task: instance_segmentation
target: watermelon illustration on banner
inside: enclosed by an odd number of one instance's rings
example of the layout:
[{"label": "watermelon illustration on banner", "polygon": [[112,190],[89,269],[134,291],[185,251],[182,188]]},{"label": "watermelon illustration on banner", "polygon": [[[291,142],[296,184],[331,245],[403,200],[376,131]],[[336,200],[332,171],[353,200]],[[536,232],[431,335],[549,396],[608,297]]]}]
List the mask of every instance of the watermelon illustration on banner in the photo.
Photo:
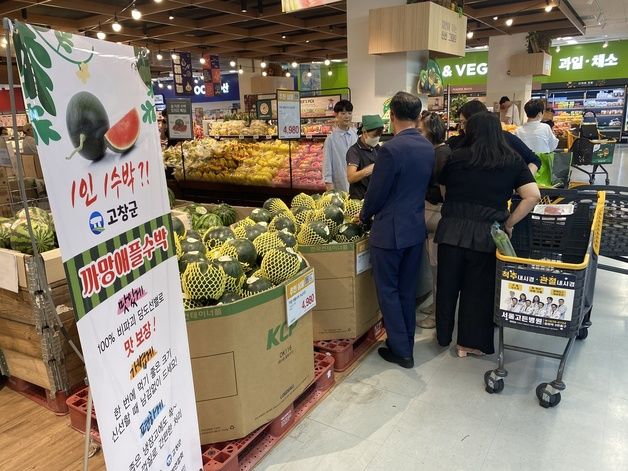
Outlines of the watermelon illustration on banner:
[{"label": "watermelon illustration on banner", "polygon": [[196,471],[202,468],[193,381],[177,261],[174,253],[172,224],[165,180],[147,51],[16,22],[12,27],[16,58],[29,119],[32,123],[67,278],[94,401],[107,469],[116,470],[160,470],[178,463],[178,468]]}]

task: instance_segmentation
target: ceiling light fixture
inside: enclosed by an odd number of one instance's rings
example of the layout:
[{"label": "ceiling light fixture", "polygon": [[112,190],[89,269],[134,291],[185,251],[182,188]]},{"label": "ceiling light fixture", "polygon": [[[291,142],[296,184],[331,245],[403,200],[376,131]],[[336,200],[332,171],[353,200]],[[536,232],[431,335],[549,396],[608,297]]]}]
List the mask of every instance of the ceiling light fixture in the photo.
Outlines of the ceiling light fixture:
[{"label": "ceiling light fixture", "polygon": [[0,45],[2,48],[6,48],[7,46],[7,42],[6,38],[3,37],[0,43]]},{"label": "ceiling light fixture", "polygon": [[312,77],[312,72],[309,70],[308,70],[306,75],[307,75],[308,78]]},{"label": "ceiling light fixture", "polygon": [[175,18],[171,13],[168,18],[170,21],[174,20]]},{"label": "ceiling light fixture", "polygon": [[132,12],[131,10],[131,15],[134,20],[139,20],[142,18],[142,14],[137,8],[133,8]]},{"label": "ceiling light fixture", "polygon": [[241,0],[241,12],[246,13],[248,8],[246,7],[248,7],[247,3],[248,4],[247,0]]},{"label": "ceiling light fixture", "polygon": [[607,48],[608,46],[608,41],[605,41],[602,46],[603,48]]},{"label": "ceiling light fixture", "polygon": [[467,34],[467,38],[470,39],[472,39],[474,35],[474,32],[473,31],[469,31]]},{"label": "ceiling light fixture", "polygon": [[293,68],[297,68],[298,67],[298,63],[295,61],[294,60],[291,64],[291,65]]},{"label": "ceiling light fixture", "polygon": [[238,74],[239,73],[241,76],[244,72],[242,68],[242,66],[239,66]]},{"label": "ceiling light fixture", "polygon": [[104,40],[106,37],[106,33],[103,32],[100,23],[99,24],[99,29],[97,33],[97,38],[101,40]]},{"label": "ceiling light fixture", "polygon": [[112,30],[115,32],[120,32],[122,28],[121,24],[120,24],[117,19],[117,15],[118,14],[114,15],[114,21],[112,24]]},{"label": "ceiling light fixture", "polygon": [[325,65],[328,66],[331,64],[331,60],[330,62],[329,58],[326,58],[324,62]]},{"label": "ceiling light fixture", "polygon": [[328,77],[329,76],[332,76],[333,74],[332,70],[330,68],[327,72]]},{"label": "ceiling light fixture", "polygon": [[260,67],[263,69],[267,67],[267,64],[263,59],[260,64]]},{"label": "ceiling light fixture", "polygon": [[201,56],[199,62],[203,65],[207,64],[206,63],[206,61],[205,57]]},{"label": "ceiling light fixture", "polygon": [[173,60],[177,60],[178,58],[177,54],[173,52],[171,55],[171,59]]},{"label": "ceiling light fixture", "polygon": [[284,34],[280,37],[283,39],[286,39],[287,36]]},{"label": "ceiling light fixture", "polygon": [[157,3],[161,3],[163,1],[161,0],[154,0],[156,4]]},{"label": "ceiling light fixture", "polygon": [[304,42],[309,43],[310,43],[310,40],[309,39]]},{"label": "ceiling light fixture", "polygon": [[548,13],[552,11],[553,7],[553,5],[549,4],[545,7],[545,12],[547,12]]},{"label": "ceiling light fixture", "polygon": [[266,77],[268,74],[266,71],[263,71],[262,74],[262,76]]},{"label": "ceiling light fixture", "polygon": [[195,84],[198,84],[199,83],[198,79],[195,78],[194,81]]},{"label": "ceiling light fixture", "polygon": [[578,41],[574,39],[572,39],[567,41],[567,44],[571,45],[575,45],[578,44]]},{"label": "ceiling light fixture", "polygon": [[493,19],[495,21],[496,21],[500,18],[498,16],[494,16]]},{"label": "ceiling light fixture", "polygon": [[161,89],[163,89],[164,85],[162,84],[164,83],[158,82],[158,87]]},{"label": "ceiling light fixture", "polygon": [[557,46],[556,47],[556,51],[557,53],[560,52],[561,49],[559,45]]},{"label": "ceiling light fixture", "polygon": [[510,19],[507,19],[505,23],[507,27],[508,25],[509,27],[513,25],[514,21],[512,18],[508,18]]},{"label": "ceiling light fixture", "polygon": [[236,68],[236,61],[232,59],[229,63],[230,67],[234,68],[235,66]]},{"label": "ceiling light fixture", "polygon": [[156,54],[156,59],[159,61],[163,60],[163,56],[160,51]]},{"label": "ceiling light fixture", "polygon": [[286,77],[289,78],[291,77],[291,74],[288,70],[285,74]]}]

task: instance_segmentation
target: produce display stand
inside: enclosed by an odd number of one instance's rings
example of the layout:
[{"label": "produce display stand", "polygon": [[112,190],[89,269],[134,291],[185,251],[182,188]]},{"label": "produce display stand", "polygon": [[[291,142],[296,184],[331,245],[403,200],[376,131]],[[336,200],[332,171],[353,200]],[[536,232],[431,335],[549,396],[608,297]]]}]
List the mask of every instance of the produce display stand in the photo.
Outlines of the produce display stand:
[{"label": "produce display stand", "polygon": [[[536,389],[536,394],[541,406],[546,408],[558,405],[561,399],[561,392],[566,388],[563,378],[564,369],[575,340],[587,338],[592,307],[598,256],[600,252],[605,196],[604,192],[584,194],[568,190],[551,190],[544,193],[555,200],[565,196],[574,204],[573,214],[555,216],[531,214],[516,226],[512,238],[512,244],[518,256],[509,257],[497,252],[495,311],[494,319],[499,328],[498,367],[485,373],[484,378],[487,393],[500,393],[503,389],[506,376],[504,351],[509,350],[552,358],[560,361],[556,379],[548,383],[542,382]],[[562,354],[504,344],[504,331],[505,327],[546,335],[567,338],[568,342]],[[547,299],[547,305],[555,298],[558,302],[545,310],[530,314],[510,305],[511,300],[526,300],[526,296]],[[563,313],[558,307],[564,308]]]}]

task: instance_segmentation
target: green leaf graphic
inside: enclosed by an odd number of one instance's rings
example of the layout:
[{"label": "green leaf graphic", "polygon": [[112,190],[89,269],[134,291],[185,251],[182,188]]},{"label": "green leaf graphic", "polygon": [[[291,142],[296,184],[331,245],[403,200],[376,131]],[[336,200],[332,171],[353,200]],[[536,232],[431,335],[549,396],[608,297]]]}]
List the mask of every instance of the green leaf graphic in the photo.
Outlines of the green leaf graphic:
[{"label": "green leaf graphic", "polygon": [[52,124],[50,120],[36,120],[34,123],[35,135],[35,139],[38,145],[40,138],[44,144],[48,145],[50,141],[59,141],[62,137],[52,128]]}]

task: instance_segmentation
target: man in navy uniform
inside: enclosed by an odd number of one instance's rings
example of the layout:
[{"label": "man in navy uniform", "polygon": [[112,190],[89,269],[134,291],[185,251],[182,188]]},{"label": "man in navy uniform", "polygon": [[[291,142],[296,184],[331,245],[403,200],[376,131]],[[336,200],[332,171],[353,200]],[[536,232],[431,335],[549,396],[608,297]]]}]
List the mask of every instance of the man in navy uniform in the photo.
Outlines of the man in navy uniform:
[{"label": "man in navy uniform", "polygon": [[415,129],[422,107],[419,98],[408,93],[398,92],[392,99],[390,106],[390,118],[394,137],[380,148],[360,217],[361,223],[368,226],[372,222],[370,241],[371,258],[380,307],[388,337],[387,346],[377,350],[384,360],[408,368],[414,367],[413,353],[415,326],[415,294],[423,245],[426,235],[424,212],[424,203],[435,160],[433,146]]}]

